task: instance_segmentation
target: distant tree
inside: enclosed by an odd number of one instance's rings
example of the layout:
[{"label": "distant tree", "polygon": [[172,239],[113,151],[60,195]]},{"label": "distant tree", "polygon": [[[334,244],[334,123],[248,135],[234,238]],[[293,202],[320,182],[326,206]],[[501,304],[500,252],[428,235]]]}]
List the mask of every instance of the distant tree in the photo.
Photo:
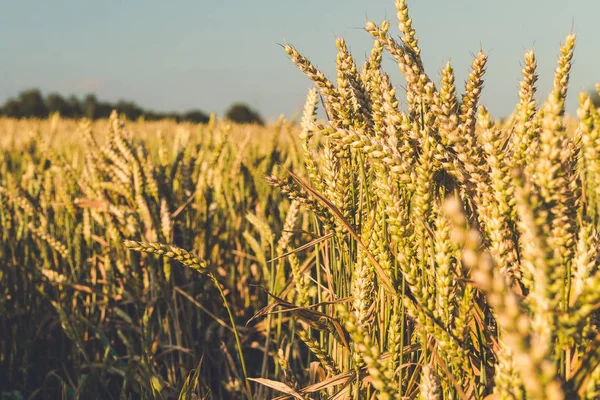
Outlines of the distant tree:
[{"label": "distant tree", "polygon": [[143,115],[144,111],[138,106],[133,102],[121,100],[116,103],[114,107],[117,111],[117,112],[121,114],[125,114],[128,118],[132,120],[136,120]]},{"label": "distant tree", "polygon": [[40,118],[44,118],[48,116],[48,110],[45,103],[40,91],[37,89],[32,89],[21,92],[18,99],[19,103],[19,108],[21,116],[26,116]]},{"label": "distant tree", "polygon": [[108,118],[113,110],[114,110],[132,120],[136,120],[142,116],[147,120],[171,119],[177,121],[186,121],[198,123],[207,123],[210,117],[201,110],[195,109],[182,113],[169,112],[171,113],[148,111],[131,101],[121,100],[115,103],[99,101],[94,94],[87,94],[82,101],[73,95],[66,99],[57,93],[50,93],[45,99],[38,89],[30,89],[20,93],[16,99],[12,98],[7,100],[4,105],[0,106],[0,115],[15,118],[27,118],[31,117],[46,118],[48,114],[57,112],[65,118],[80,118],[85,117],[91,119]]},{"label": "distant tree", "polygon": [[168,119],[173,120],[177,122],[180,122],[181,118],[181,115],[175,112],[168,112],[166,113],[159,113],[160,117],[159,119]]},{"label": "distant tree", "polygon": [[69,104],[62,96],[57,93],[52,93],[47,96],[45,102],[46,107],[49,114],[57,112],[63,117],[68,117],[66,118],[73,117],[74,113]]},{"label": "distant tree", "polygon": [[182,115],[181,120],[184,121],[198,123],[206,123],[208,122],[210,118],[207,114],[200,110],[191,110],[186,112]]},{"label": "distant tree", "polygon": [[98,102],[96,96],[92,94],[87,94],[89,95],[86,95],[83,101],[83,113],[86,118],[93,119],[97,118],[97,112]]},{"label": "distant tree", "polygon": [[7,117],[16,118],[20,118],[22,115],[20,109],[20,104],[18,100],[14,99],[9,99],[2,108],[1,110],[1,114]]},{"label": "distant tree", "polygon": [[71,95],[67,100],[67,104],[71,114],[69,117],[76,118],[80,118],[84,116],[84,113],[83,106],[80,101],[75,95]]},{"label": "distant tree", "polygon": [[600,92],[599,94],[597,90],[594,90],[590,91],[590,94],[592,102],[596,108],[600,108]]},{"label": "distant tree", "polygon": [[151,111],[149,111],[144,114],[144,119],[147,121],[152,121],[159,120],[162,118],[162,114],[157,112]]},{"label": "distant tree", "polygon": [[101,118],[109,118],[113,110],[117,108],[116,105],[106,102],[98,102],[96,108],[96,119]]},{"label": "distant tree", "polygon": [[230,106],[226,113],[225,117],[233,122],[245,124],[248,123],[256,123],[261,125],[265,124],[262,118],[258,112],[252,109],[248,105],[241,103],[235,103]]}]

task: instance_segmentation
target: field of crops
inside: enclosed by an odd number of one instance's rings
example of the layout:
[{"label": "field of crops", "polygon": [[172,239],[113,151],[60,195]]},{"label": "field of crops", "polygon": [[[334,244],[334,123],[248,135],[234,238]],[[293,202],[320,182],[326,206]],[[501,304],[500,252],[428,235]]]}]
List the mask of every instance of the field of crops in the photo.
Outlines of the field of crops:
[{"label": "field of crops", "polygon": [[[443,66],[439,80],[425,72],[416,35],[404,1],[396,1],[401,40],[395,40],[388,23],[367,22],[365,29],[373,38],[373,49],[363,66],[357,66],[343,38],[337,39],[336,78],[329,80],[290,44],[284,48],[291,61],[314,82],[298,124],[284,119],[268,126],[236,125],[213,117],[208,124],[126,121],[115,113],[106,121],[69,120],[53,114],[48,120],[0,119],[0,389],[2,399],[229,399],[600,399],[600,241],[598,237],[600,202],[600,115],[587,93],[580,94],[577,118],[565,116],[565,101],[576,36],[569,34],[559,50],[553,88],[546,100],[536,97],[536,59],[533,51],[526,51],[515,113],[497,122],[479,101],[488,57],[481,51],[475,56],[465,86],[457,89],[451,64]],[[406,80],[398,91],[380,65],[384,54],[392,55]],[[316,119],[319,106],[327,117]]]}]

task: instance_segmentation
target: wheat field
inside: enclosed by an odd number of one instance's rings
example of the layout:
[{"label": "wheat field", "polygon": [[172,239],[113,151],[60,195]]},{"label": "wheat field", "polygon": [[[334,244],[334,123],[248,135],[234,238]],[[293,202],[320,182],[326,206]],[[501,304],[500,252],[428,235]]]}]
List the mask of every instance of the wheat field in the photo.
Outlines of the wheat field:
[{"label": "wheat field", "polygon": [[[545,100],[536,96],[536,53],[525,51],[517,105],[508,119],[497,121],[480,101],[488,55],[476,53],[464,87],[458,87],[449,62],[434,79],[424,69],[418,40],[404,0],[396,0],[398,41],[389,23],[365,23],[374,45],[364,65],[358,67],[343,38],[337,38],[336,75],[331,81],[292,45],[284,45],[285,54],[312,82],[300,121],[281,120],[268,126],[238,125],[212,117],[208,124],[128,121],[114,113],[108,121],[69,120],[53,114],[48,120],[0,119],[0,382],[2,399],[423,399],[600,399],[600,244],[598,236],[600,209],[600,115],[587,92],[580,94],[577,115],[565,115],[565,103],[576,36],[570,32],[559,49],[552,91]],[[392,56],[406,81],[395,87],[380,66],[385,53]],[[320,106],[326,118],[316,118]]]}]

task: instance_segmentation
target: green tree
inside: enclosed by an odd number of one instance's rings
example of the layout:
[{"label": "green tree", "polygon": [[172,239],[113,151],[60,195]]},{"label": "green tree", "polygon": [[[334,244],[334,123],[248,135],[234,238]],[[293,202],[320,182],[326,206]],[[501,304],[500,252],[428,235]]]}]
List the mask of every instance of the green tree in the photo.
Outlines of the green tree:
[{"label": "green tree", "polygon": [[0,114],[4,115],[5,116],[13,118],[17,118],[21,117],[20,104],[18,100],[14,99],[9,99],[2,108]]},{"label": "green tree", "polygon": [[96,96],[92,94],[89,94],[84,98],[83,103],[83,109],[84,115],[86,118],[93,119],[97,118],[96,113],[97,115],[97,111],[98,102]]},{"label": "green tree", "polygon": [[47,96],[45,102],[49,114],[57,112],[63,117],[69,118],[74,116],[73,110],[71,109],[70,105],[60,94],[56,93],[52,93]]},{"label": "green tree", "polygon": [[67,104],[69,109],[71,113],[70,117],[75,118],[80,118],[84,116],[83,106],[82,106],[81,102],[75,95],[71,95],[67,100]]},{"label": "green tree", "polygon": [[600,108],[600,94],[597,90],[594,90],[590,91],[590,94],[592,102],[596,108]]},{"label": "green tree", "polygon": [[230,106],[226,113],[225,117],[230,120],[234,122],[243,124],[254,123],[261,125],[264,125],[264,121],[258,112],[252,109],[248,105],[241,103],[235,103]]},{"label": "green tree", "polygon": [[113,110],[125,115],[128,119],[135,120],[143,116],[148,120],[171,119],[178,121],[186,121],[198,123],[207,123],[210,117],[201,110],[193,109],[183,113],[172,112],[168,113],[145,110],[132,101],[120,100],[115,103],[99,101],[94,94],[87,94],[82,101],[72,94],[68,99],[57,93],[50,93],[45,99],[37,88],[22,91],[17,98],[8,99],[3,106],[0,106],[0,115],[15,118],[46,118],[48,114],[58,112],[62,116],[68,118],[80,118],[85,117],[91,119],[108,118]]},{"label": "green tree", "polygon": [[208,122],[210,118],[207,114],[200,110],[191,110],[186,112],[182,115],[181,120],[184,121],[198,123],[206,123]]},{"label": "green tree", "polygon": [[39,89],[32,89],[21,92],[18,99],[19,103],[19,108],[21,116],[26,116],[40,118],[44,118],[48,116],[48,108],[47,108],[41,93]]},{"label": "green tree", "polygon": [[144,114],[144,110],[142,110],[136,103],[129,101],[121,100],[116,103],[114,107],[119,114],[126,114],[127,118],[132,120],[136,120]]}]

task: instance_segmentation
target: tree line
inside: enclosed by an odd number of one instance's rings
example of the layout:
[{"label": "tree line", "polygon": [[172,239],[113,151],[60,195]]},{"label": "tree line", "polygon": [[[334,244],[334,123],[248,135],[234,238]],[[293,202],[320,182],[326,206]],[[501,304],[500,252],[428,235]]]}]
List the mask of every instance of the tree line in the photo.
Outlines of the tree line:
[{"label": "tree line", "polygon": [[[142,117],[146,120],[172,119],[181,122],[205,123],[209,121],[210,115],[201,110],[193,109],[181,113],[175,112],[158,112],[144,109],[132,101],[120,100],[116,102],[99,101],[94,94],[85,95],[82,99],[74,95],[64,97],[56,92],[44,96],[39,89],[29,89],[21,92],[16,98],[9,98],[0,108],[0,116],[16,118],[45,118],[54,113],[58,113],[65,118],[82,118],[97,119],[108,118],[113,110],[124,115],[129,119],[136,120]],[[253,123],[264,124],[263,120],[259,113],[243,103],[233,103],[224,117],[238,123]]]}]

